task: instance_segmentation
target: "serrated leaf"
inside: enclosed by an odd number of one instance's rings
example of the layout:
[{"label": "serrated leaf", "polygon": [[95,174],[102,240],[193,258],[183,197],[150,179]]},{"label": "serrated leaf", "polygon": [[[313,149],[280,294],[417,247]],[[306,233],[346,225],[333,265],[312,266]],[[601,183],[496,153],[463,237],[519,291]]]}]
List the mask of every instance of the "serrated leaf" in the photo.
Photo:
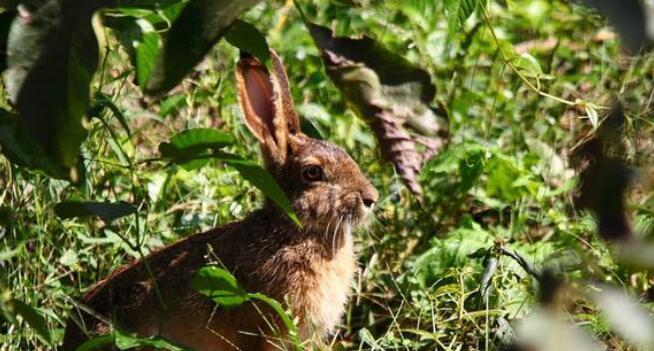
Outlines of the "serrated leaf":
[{"label": "serrated leaf", "polygon": [[64,201],[55,205],[54,210],[58,217],[63,219],[80,218],[94,216],[101,218],[104,222],[108,224],[115,220],[128,215],[136,213],[137,209],[133,206],[124,202],[111,203],[107,202],[91,202],[69,201]]},{"label": "serrated leaf", "polygon": [[470,17],[477,7],[480,0],[443,0],[443,7],[445,11],[445,15],[448,21],[448,26],[450,34],[456,33],[458,31],[462,28],[466,20]]},{"label": "serrated leaf", "polygon": [[224,34],[240,13],[259,2],[261,0],[244,0],[240,1],[222,0],[190,0],[170,29],[157,59],[155,67],[145,89],[150,94],[160,94],[174,87],[200,62],[213,46]]},{"label": "serrated leaf", "polygon": [[58,165],[67,168],[73,168],[77,162],[80,145],[86,136],[86,131],[82,128],[81,121],[90,104],[89,87],[98,63],[98,43],[91,24],[92,15],[97,6],[96,2],[49,0],[34,10],[25,6],[11,27],[8,44],[8,68],[5,81],[9,95],[19,114],[22,127]]},{"label": "serrated leaf", "polygon": [[223,308],[228,309],[234,309],[250,299],[247,292],[239,285],[236,279],[232,274],[225,270],[214,266],[207,266],[200,269],[191,280],[191,284],[193,288],[202,294],[209,297],[217,304]]},{"label": "serrated leaf", "polygon": [[[427,72],[410,64],[406,59],[389,51],[376,41],[368,37],[357,39],[342,37],[334,37],[332,31],[327,28],[309,23],[309,29],[315,43],[320,49],[327,73],[356,114],[370,125],[378,140],[382,153],[386,160],[393,163],[398,173],[412,193],[420,197],[421,189],[416,177],[424,161],[437,153],[446,144],[447,120],[440,116],[429,106],[435,95],[435,88]],[[418,152],[417,143],[424,145],[424,152]],[[408,127],[417,133],[412,135],[404,128]]]},{"label": "serrated leaf", "polygon": [[249,23],[241,20],[236,20],[229,29],[225,35],[225,39],[232,45],[238,48],[242,51],[249,53],[261,60],[264,64],[268,64],[270,60],[270,51],[265,37],[256,27]]}]

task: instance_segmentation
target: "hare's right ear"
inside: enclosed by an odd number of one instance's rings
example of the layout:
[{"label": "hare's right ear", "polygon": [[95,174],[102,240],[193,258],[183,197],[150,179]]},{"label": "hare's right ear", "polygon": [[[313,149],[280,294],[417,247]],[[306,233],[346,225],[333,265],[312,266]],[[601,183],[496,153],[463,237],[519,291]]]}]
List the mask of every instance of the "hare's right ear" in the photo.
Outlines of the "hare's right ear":
[{"label": "hare's right ear", "polygon": [[237,91],[244,119],[249,129],[261,143],[266,159],[280,166],[285,163],[288,152],[288,140],[290,135],[300,133],[300,126],[298,117],[293,104],[287,77],[280,59],[271,49],[271,57],[273,72],[272,76],[268,71],[265,65],[255,58],[250,56],[245,56],[240,59],[236,72]]}]

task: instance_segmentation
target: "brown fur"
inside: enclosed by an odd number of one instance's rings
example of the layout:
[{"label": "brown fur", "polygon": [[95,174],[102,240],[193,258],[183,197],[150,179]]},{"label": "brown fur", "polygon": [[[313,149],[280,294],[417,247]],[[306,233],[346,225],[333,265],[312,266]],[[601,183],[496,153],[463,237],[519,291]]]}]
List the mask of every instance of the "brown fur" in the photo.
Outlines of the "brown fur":
[{"label": "brown fur", "polygon": [[[112,326],[143,336],[159,335],[177,344],[197,350],[274,350],[285,345],[274,337],[274,330],[284,330],[277,316],[261,303],[247,302],[233,310],[222,309],[190,287],[190,281],[194,274],[214,257],[235,275],[241,285],[250,292],[261,292],[280,301],[287,301],[290,309],[298,319],[301,339],[318,339],[334,331],[343,313],[356,265],[351,234],[352,229],[361,222],[377,198],[376,191],[362,174],[354,161],[341,149],[330,143],[309,138],[299,131],[299,122],[292,103],[285,73],[278,57],[273,53],[273,74],[269,75],[263,65],[251,58],[242,59],[237,73],[238,91],[246,122],[261,144],[268,168],[286,192],[304,226],[300,229],[270,202],[243,220],[203,233],[194,235],[153,253],[144,259],[122,267],[92,288],[80,302],[87,310],[74,309],[66,330],[64,350],[73,350],[91,335],[109,332]],[[325,178],[320,181],[308,181],[301,174],[310,165],[321,165]],[[259,82],[254,86],[247,81]]]}]

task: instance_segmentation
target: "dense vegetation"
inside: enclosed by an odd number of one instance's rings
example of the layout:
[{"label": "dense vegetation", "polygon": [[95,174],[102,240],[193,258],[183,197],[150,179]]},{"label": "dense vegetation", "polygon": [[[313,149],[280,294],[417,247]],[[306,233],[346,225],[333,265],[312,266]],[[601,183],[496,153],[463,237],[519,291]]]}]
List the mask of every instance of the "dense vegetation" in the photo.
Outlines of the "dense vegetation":
[{"label": "dense vegetation", "polygon": [[[654,54],[627,55],[623,42],[606,20],[591,9],[565,1],[504,1],[358,0],[266,1],[242,13],[224,40],[197,50],[166,44],[165,49],[179,56],[198,56],[199,64],[189,73],[162,74],[156,60],[171,24],[188,1],[132,1],[101,9],[93,28],[101,43],[97,69],[74,54],[77,79],[71,81],[55,72],[37,82],[33,101],[14,100],[16,71],[6,72],[0,100],[0,232],[0,350],[55,350],[62,339],[67,313],[86,289],[121,265],[176,240],[243,217],[264,201],[259,189],[274,197],[276,187],[255,167],[249,173],[220,155],[204,152],[211,147],[253,162],[260,158],[257,144],[240,119],[234,88],[234,69],[240,48],[262,56],[265,49],[256,29],[283,59],[292,83],[292,91],[307,131],[345,147],[381,192],[372,223],[356,235],[360,269],[346,317],[329,344],[329,349],[376,350],[389,349],[498,350],[518,340],[539,345],[556,339],[572,350],[595,349],[582,343],[592,337],[612,350],[653,347],[654,278],[651,263],[619,261],[621,253],[611,241],[639,241],[644,249],[654,230],[654,205],[648,168],[654,151]],[[387,138],[373,133],[375,122],[356,108],[358,102],[341,93],[339,82],[327,74],[321,52],[302,18],[332,29],[335,35],[356,38],[366,34],[388,52],[427,72],[436,95],[414,97],[420,108],[431,104],[438,127],[409,129],[417,153],[434,154],[416,175]],[[583,153],[584,146],[603,136],[616,162],[612,169],[635,175],[621,207],[624,185],[611,182],[614,173],[603,173],[602,163]],[[605,192],[617,203],[609,215],[621,217],[627,212],[635,234],[604,231],[595,219]],[[60,108],[41,94],[58,94],[77,83],[84,85],[84,76],[91,82],[91,102]],[[14,114],[51,117],[35,132],[45,134],[39,149],[16,126]],[[192,137],[204,143],[197,160],[181,159],[180,152],[190,152],[179,132],[208,127]],[[0,5],[0,32],[5,37],[16,7]],[[597,165],[588,177],[601,179],[582,189],[580,180],[589,163]],[[72,89],[69,98],[84,100],[85,89]],[[43,67],[67,71],[54,60]],[[70,116],[88,109],[80,123]],[[576,325],[587,337],[576,335],[568,325]],[[619,127],[605,126],[617,115]],[[188,47],[203,44],[186,37]],[[86,31],[62,32],[84,37]]]}]

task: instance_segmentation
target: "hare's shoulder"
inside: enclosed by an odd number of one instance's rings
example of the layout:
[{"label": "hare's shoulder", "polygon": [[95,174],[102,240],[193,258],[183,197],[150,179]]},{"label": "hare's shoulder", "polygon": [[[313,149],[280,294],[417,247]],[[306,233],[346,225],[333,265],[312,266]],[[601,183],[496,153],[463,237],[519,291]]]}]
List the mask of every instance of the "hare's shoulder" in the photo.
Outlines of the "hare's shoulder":
[{"label": "hare's shoulder", "polygon": [[194,272],[207,262],[206,256],[209,251],[209,246],[219,250],[217,254],[221,258],[233,251],[228,246],[233,243],[233,232],[238,231],[239,221],[209,231],[192,235],[182,239],[168,246],[159,249],[153,252],[146,257],[121,266],[104,279],[100,281],[86,293],[83,302],[88,303],[99,300],[110,298],[119,304],[121,299],[129,299],[131,303],[136,303],[140,297],[145,297],[152,288],[154,280],[160,289],[176,291],[183,280],[188,280]]}]

